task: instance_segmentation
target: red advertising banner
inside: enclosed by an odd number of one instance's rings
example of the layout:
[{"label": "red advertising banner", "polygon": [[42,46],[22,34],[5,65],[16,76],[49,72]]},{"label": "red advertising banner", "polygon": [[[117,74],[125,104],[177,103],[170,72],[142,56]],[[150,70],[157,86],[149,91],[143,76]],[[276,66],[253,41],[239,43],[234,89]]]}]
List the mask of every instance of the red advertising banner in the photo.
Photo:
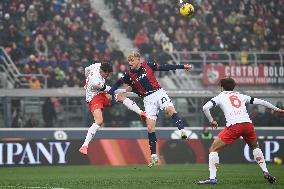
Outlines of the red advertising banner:
[{"label": "red advertising banner", "polygon": [[[89,144],[88,153],[90,164],[95,165],[118,165],[120,166],[125,165],[148,164],[150,159],[149,143],[147,139],[136,139],[132,140],[126,139],[103,139],[99,140],[94,140]],[[160,164],[171,163],[207,163],[207,150],[212,141],[208,140],[207,146],[200,140],[189,140],[185,141],[179,140],[170,140],[160,139],[157,143],[157,153],[160,159]]]},{"label": "red advertising banner", "polygon": [[[88,156],[81,155],[78,150],[83,142],[79,140],[59,141],[10,141],[0,142],[0,167],[15,166],[28,166],[51,165],[109,165],[113,166],[136,165],[148,165],[150,157],[149,144],[147,139],[98,139],[91,142],[88,148]],[[157,146],[157,154],[159,157],[159,164],[181,164],[208,163],[208,149],[213,141],[214,140],[201,140],[197,139],[187,140],[176,140],[158,139]],[[247,144],[242,140],[237,140],[236,142],[220,152],[219,155],[221,163],[240,163],[253,162],[254,158],[251,150]],[[259,144],[264,154],[267,162],[272,162],[275,157],[284,159],[283,149],[284,145],[284,140],[259,140]]]},{"label": "red advertising banner", "polygon": [[230,77],[234,78],[238,85],[263,85],[284,84],[284,66],[277,66],[255,65],[236,65],[233,64],[229,65],[205,65],[204,67],[203,82],[204,85],[218,85],[219,80],[222,78],[226,77]]}]

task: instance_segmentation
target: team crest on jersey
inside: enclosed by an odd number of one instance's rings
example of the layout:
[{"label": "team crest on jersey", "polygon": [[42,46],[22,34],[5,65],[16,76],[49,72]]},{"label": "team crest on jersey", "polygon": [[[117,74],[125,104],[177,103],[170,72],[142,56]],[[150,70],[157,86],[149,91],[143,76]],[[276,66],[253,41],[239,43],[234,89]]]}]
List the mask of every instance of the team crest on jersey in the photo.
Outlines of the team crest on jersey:
[{"label": "team crest on jersey", "polygon": [[140,75],[142,76],[137,77],[136,81],[137,80],[138,81],[142,79],[148,75],[145,74]]}]

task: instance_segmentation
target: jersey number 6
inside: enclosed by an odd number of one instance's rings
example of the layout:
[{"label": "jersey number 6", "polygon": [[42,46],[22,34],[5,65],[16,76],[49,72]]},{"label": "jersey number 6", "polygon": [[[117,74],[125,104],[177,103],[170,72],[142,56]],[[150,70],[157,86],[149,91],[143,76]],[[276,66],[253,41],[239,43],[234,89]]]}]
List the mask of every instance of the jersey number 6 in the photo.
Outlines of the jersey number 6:
[{"label": "jersey number 6", "polygon": [[241,102],[237,96],[232,95],[232,96],[229,97],[230,101],[231,101],[231,105],[234,107],[239,108],[241,106]]}]

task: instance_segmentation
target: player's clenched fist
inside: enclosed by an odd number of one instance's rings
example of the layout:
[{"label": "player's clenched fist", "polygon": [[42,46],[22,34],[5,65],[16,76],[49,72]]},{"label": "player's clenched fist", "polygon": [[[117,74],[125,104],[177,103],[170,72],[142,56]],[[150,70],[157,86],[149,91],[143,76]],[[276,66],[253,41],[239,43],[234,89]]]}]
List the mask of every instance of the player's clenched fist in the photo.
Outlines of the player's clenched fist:
[{"label": "player's clenched fist", "polygon": [[185,70],[188,71],[192,69],[192,64],[185,64],[184,67]]},{"label": "player's clenched fist", "polygon": [[284,115],[284,110],[283,109],[279,109],[275,111],[279,113],[282,115]]},{"label": "player's clenched fist", "polygon": [[218,123],[216,121],[212,121],[211,123],[210,121],[210,126],[213,128],[217,128],[218,127]]}]

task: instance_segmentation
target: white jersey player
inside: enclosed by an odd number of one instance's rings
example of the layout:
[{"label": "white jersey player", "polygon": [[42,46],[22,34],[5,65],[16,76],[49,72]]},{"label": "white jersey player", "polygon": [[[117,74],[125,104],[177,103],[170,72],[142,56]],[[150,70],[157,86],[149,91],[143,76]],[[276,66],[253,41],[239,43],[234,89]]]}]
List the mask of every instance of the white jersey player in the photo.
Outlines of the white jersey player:
[{"label": "white jersey player", "polygon": [[[95,121],[89,129],[84,142],[82,146],[79,150],[82,154],[87,155],[88,147],[89,143],[95,135],[96,132],[103,123],[102,108],[111,106],[111,101],[106,97],[107,91],[111,88],[105,84],[105,80],[109,77],[112,72],[112,66],[107,63],[95,63],[86,68],[85,69],[86,82],[85,86],[86,94],[86,101],[89,107],[89,108],[93,115]],[[122,102],[127,108],[135,112],[140,115],[141,119],[146,120],[146,115],[137,105],[137,104],[121,93],[128,92],[128,89],[119,89],[114,92],[117,93],[115,96],[116,101]]]},{"label": "white jersey player", "polygon": [[209,119],[209,122],[213,121],[213,119],[210,114],[209,109],[213,107],[214,106],[220,106],[220,107],[224,113],[226,120],[226,126],[228,127],[237,123],[241,123],[246,122],[252,123],[252,122],[247,112],[246,105],[247,104],[256,104],[265,106],[274,110],[278,110],[279,109],[266,101],[248,96],[235,91],[223,91],[217,96],[213,98],[208,102],[204,105],[204,112]]},{"label": "white jersey player", "polygon": [[268,182],[273,183],[277,180],[268,172],[263,154],[258,144],[255,130],[251,120],[247,112],[246,104],[258,104],[272,109],[280,113],[280,114],[284,114],[284,110],[279,109],[270,103],[266,101],[241,94],[241,93],[233,91],[236,84],[232,78],[225,78],[220,81],[221,90],[222,92],[217,96],[213,98],[203,106],[203,110],[210,123],[213,128],[217,128],[218,124],[212,117],[210,113],[210,109],[215,106],[220,106],[225,115],[226,121],[226,126],[218,135],[209,149],[209,163],[210,179],[202,180],[197,183],[202,184],[217,184],[216,174],[219,163],[219,159],[218,152],[227,145],[234,143],[241,135],[246,142],[253,151],[254,158],[261,168],[263,172],[264,177]]}]

